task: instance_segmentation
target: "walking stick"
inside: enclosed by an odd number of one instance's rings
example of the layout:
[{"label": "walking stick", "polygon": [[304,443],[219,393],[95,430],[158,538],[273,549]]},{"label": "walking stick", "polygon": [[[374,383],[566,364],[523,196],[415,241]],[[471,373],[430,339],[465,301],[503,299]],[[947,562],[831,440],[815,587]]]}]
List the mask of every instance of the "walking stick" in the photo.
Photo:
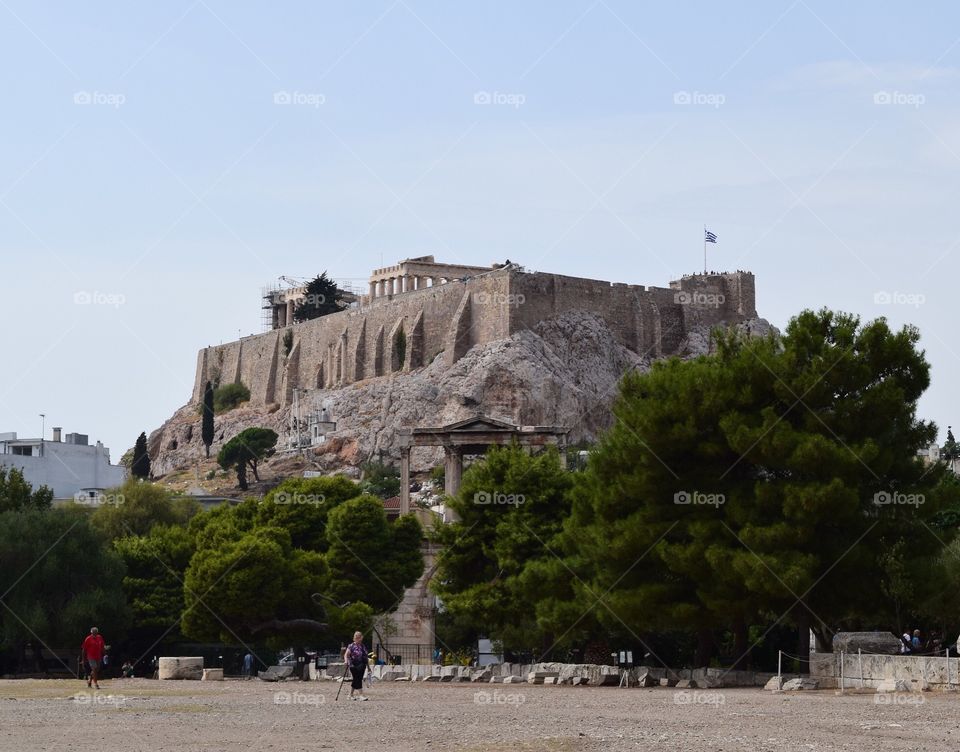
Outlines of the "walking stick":
[{"label": "walking stick", "polygon": [[335,698],[335,702],[338,701],[339,695],[342,688],[343,683],[345,680],[347,672],[349,669],[349,663],[345,661],[344,673],[341,679],[340,686],[338,687],[338,691]]}]

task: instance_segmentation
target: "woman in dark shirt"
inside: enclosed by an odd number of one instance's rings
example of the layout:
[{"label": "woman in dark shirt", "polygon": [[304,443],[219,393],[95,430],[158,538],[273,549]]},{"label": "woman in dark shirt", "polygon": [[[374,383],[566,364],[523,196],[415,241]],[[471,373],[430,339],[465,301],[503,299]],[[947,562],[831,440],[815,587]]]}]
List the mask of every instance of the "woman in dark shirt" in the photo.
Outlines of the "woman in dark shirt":
[{"label": "woman in dark shirt", "polygon": [[350,700],[358,700],[367,701],[368,699],[363,693],[363,681],[368,663],[367,651],[362,641],[363,635],[358,630],[354,635],[353,642],[344,650],[344,661],[349,666],[352,677]]}]

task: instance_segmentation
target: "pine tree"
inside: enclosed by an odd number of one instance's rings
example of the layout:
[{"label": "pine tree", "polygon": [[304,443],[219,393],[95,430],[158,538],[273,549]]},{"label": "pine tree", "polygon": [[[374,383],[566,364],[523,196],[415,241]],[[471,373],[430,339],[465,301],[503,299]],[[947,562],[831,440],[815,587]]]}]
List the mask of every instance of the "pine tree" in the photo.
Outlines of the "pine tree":
[{"label": "pine tree", "polygon": [[209,458],[210,447],[213,442],[215,433],[214,418],[214,391],[211,381],[206,381],[202,407],[202,440],[205,447],[206,457]]},{"label": "pine tree", "polygon": [[301,322],[313,319],[343,310],[345,306],[340,300],[341,292],[334,281],[328,278],[325,271],[307,283],[302,300],[296,305],[293,317],[296,322]]},{"label": "pine tree", "polygon": [[131,466],[131,471],[134,476],[143,479],[149,478],[150,474],[150,459],[147,447],[147,438],[145,432],[142,432],[137,439],[135,444]]}]

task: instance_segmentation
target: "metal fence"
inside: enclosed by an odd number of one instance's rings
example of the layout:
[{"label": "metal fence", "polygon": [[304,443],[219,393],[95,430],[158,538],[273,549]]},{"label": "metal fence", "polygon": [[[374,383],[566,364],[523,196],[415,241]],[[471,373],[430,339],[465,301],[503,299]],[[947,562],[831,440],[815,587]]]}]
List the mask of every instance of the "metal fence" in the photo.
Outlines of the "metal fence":
[{"label": "metal fence", "polygon": [[434,662],[433,658],[434,646],[429,644],[400,644],[390,643],[386,646],[377,645],[377,659],[389,664],[412,664],[427,665]]}]

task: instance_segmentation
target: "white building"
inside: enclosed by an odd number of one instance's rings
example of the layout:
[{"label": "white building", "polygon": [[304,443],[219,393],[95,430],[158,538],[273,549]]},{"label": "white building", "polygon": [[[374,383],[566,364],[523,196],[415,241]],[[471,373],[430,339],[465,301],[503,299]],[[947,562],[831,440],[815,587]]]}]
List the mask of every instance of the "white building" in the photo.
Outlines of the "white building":
[{"label": "white building", "polygon": [[61,428],[53,428],[53,440],[45,440],[41,438],[18,439],[16,432],[0,433],[0,467],[21,469],[26,481],[36,489],[43,485],[52,489],[55,499],[76,498],[78,494],[92,497],[106,489],[120,485],[126,480],[126,468],[110,464],[109,450],[98,441],[95,446],[90,446],[86,435],[74,433],[68,434],[61,441]]}]

